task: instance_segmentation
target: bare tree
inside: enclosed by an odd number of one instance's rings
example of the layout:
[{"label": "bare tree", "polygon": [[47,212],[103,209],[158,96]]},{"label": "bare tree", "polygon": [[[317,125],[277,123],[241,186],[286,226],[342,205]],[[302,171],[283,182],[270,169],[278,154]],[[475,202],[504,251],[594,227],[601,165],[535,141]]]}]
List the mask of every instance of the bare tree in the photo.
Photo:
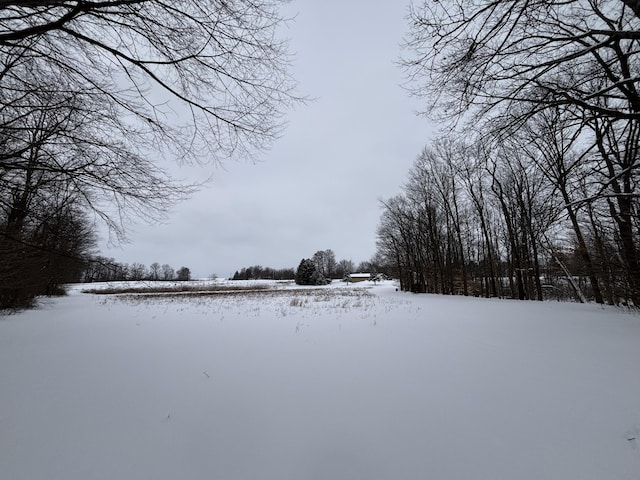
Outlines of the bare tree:
[{"label": "bare tree", "polygon": [[[282,108],[292,101],[292,82],[287,72],[288,60],[285,42],[277,40],[276,30],[283,20],[278,12],[279,0],[218,0],[165,2],[158,0],[52,1],[11,0],[0,3],[0,90],[26,93],[41,88],[94,99],[104,109],[118,114],[123,134],[146,140],[142,144],[182,158],[223,159],[233,154],[247,155],[255,148],[263,148],[280,132]],[[36,75],[24,75],[27,68]]]},{"label": "bare tree", "polygon": [[491,176],[491,188],[503,217],[505,244],[508,248],[509,264],[509,278],[515,280],[512,296],[521,299],[544,299],[541,285],[540,250],[541,241],[556,220],[558,208],[553,200],[553,187],[521,151],[504,144],[499,144],[490,152],[490,157],[486,159],[486,167]]},{"label": "bare tree", "polygon": [[619,250],[627,272],[627,281],[629,289],[629,297],[635,305],[640,305],[640,253],[638,247],[640,236],[638,229],[638,217],[640,210],[639,194],[637,189],[640,151],[640,121],[634,120],[616,121],[594,118],[593,123],[599,156],[603,161],[593,180],[598,189],[593,199],[605,196],[611,218],[615,221],[619,238]]},{"label": "bare tree", "polygon": [[[0,235],[0,308],[27,307],[35,296],[59,294],[63,292],[62,284],[80,280],[85,264],[95,245],[93,230],[85,215],[64,198],[48,198],[43,210],[23,216],[20,235]],[[1,223],[2,228],[7,224]]]},{"label": "bare tree", "polygon": [[283,110],[294,101],[285,43],[277,40],[274,33],[283,20],[278,14],[278,0],[248,1],[163,2],[154,0],[110,0],[98,2],[72,1],[9,1],[0,3],[0,136],[3,140],[0,155],[0,179],[25,167],[24,158],[40,146],[41,139],[30,134],[33,125],[48,117],[40,132],[61,146],[55,156],[71,146],[73,159],[58,165],[53,157],[46,168],[72,176],[70,183],[75,184],[79,175],[89,179],[80,186],[92,186],[86,203],[96,210],[118,237],[123,237],[121,217],[131,213],[156,220],[171,202],[191,192],[188,186],[175,184],[158,165],[156,159],[166,157],[179,160],[220,161],[226,158],[250,155],[255,149],[264,147],[281,132]]},{"label": "bare tree", "polygon": [[161,268],[162,272],[162,279],[166,281],[169,280],[173,280],[175,277],[175,272],[174,270],[171,266],[167,264],[163,264]]},{"label": "bare tree", "polygon": [[[85,261],[86,249],[65,247],[60,242],[63,237],[68,243],[72,238],[93,237],[94,222],[89,221],[83,214],[90,211],[97,217],[102,218],[119,239],[124,237],[123,220],[130,214],[146,214],[148,218],[158,218],[167,206],[189,192],[189,188],[177,185],[145,157],[132,154],[127,146],[128,139],[119,137],[117,129],[118,119],[101,110],[99,106],[77,97],[46,90],[35,90],[21,95],[19,103],[4,105],[0,135],[3,140],[0,144],[0,241],[5,244],[1,250],[1,263],[10,266],[14,274],[37,286],[46,268],[50,272],[56,266],[62,271],[65,264],[61,259],[76,254],[75,262],[79,265]],[[28,303],[29,297],[55,290],[57,276],[48,273],[50,287],[25,289],[24,303]],[[57,252],[57,261],[47,260],[47,266],[41,265],[46,251]],[[66,228],[71,222],[77,227],[75,232]],[[31,251],[31,255],[23,256],[22,251]],[[52,225],[57,220],[61,225]],[[3,92],[6,97],[11,93]]]},{"label": "bare tree", "polygon": [[433,257],[430,253],[428,229],[429,224],[425,220],[421,205],[417,205],[404,195],[398,195],[382,202],[383,211],[377,233],[377,241],[378,253],[390,263],[395,266],[401,285],[401,289],[416,292],[434,291],[437,278],[433,271],[429,272],[429,262],[433,262]]},{"label": "bare tree", "polygon": [[249,157],[257,150],[268,146],[281,131],[283,111],[294,102],[293,81],[289,76],[286,43],[277,39],[277,29],[285,20],[278,14],[279,0],[186,1],[166,2],[159,0],[52,1],[12,0],[0,2],[0,237],[9,242],[26,242],[35,216],[44,213],[49,197],[73,199],[74,205],[104,221],[117,241],[125,238],[125,226],[132,215],[152,222],[161,218],[171,204],[190,195],[194,187],[177,182],[160,167],[160,160],[168,159],[180,162],[218,162],[231,158]]},{"label": "bare tree", "polygon": [[533,117],[518,130],[510,135],[510,141],[520,151],[526,154],[529,159],[548,180],[561,198],[563,206],[576,239],[577,253],[584,263],[595,301],[600,304],[604,302],[598,273],[588,246],[583,223],[580,217],[580,207],[586,204],[579,202],[580,184],[591,170],[588,166],[594,143],[582,140],[586,130],[584,123],[575,121],[572,114],[563,109],[556,108],[547,110]]},{"label": "bare tree", "polygon": [[480,278],[480,293],[487,297],[496,296],[502,296],[500,261],[500,249],[498,243],[497,223],[495,211],[489,200],[491,186],[489,180],[490,176],[486,175],[485,160],[487,158],[485,145],[481,141],[466,147],[457,164],[457,174],[463,187],[469,208],[472,221],[476,226],[476,232],[470,236],[473,244],[468,247],[474,254],[468,256],[475,261],[475,272],[471,278]]},{"label": "bare tree", "polygon": [[150,265],[149,270],[149,275],[151,280],[160,280],[161,266],[158,262],[155,262]]},{"label": "bare tree", "polygon": [[331,279],[333,275],[336,268],[336,260],[335,253],[330,249],[323,251],[318,251],[313,255],[312,259],[319,273],[327,279]]},{"label": "bare tree", "polygon": [[448,293],[461,290],[464,295],[468,294],[467,250],[465,247],[467,242],[463,240],[464,221],[462,217],[462,209],[460,199],[461,191],[458,180],[457,164],[465,153],[463,145],[448,138],[443,137],[435,140],[430,147],[426,147],[418,158],[409,174],[408,189],[418,192],[430,191],[434,195],[433,200],[437,205],[444,220],[442,233],[445,238],[444,255],[444,267],[443,276],[446,280]]},{"label": "bare tree", "polygon": [[147,270],[145,265],[140,263],[134,263],[130,265],[130,279],[136,281],[143,280],[147,275]]},{"label": "bare tree", "polygon": [[[434,2],[424,0],[410,10],[409,19],[411,30],[406,42],[407,54],[403,61],[409,78],[409,88],[416,96],[429,99],[428,112],[449,117],[459,117],[471,109],[477,115],[500,115],[518,104],[523,119],[551,106],[571,105],[589,114],[613,118],[638,118],[640,114],[640,97],[637,87],[640,72],[637,60],[640,20],[638,9],[627,6],[636,3],[617,0],[572,0],[560,2],[548,0],[478,0],[461,2],[454,0]],[[601,98],[608,98],[607,104],[602,104]]]},{"label": "bare tree", "polygon": [[340,277],[344,277],[355,271],[355,266],[353,261],[344,259],[338,262],[336,266],[336,274]]}]

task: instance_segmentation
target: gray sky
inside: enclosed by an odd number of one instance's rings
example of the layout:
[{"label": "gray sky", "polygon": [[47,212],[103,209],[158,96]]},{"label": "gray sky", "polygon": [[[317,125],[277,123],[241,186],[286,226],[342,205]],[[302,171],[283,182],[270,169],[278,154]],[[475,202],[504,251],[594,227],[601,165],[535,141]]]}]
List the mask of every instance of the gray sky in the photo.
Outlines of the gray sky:
[{"label": "gray sky", "polygon": [[396,0],[349,0],[293,0],[284,12],[285,16],[297,15],[286,32],[295,58],[292,72],[299,84],[299,93],[316,99],[287,114],[288,127],[272,149],[259,155],[256,163],[228,162],[222,168],[204,167],[176,169],[175,176],[188,178],[213,176],[211,182],[188,200],[174,207],[164,225],[149,225],[139,222],[129,229],[129,243],[116,247],[100,244],[101,253],[120,262],[167,263],[176,268],[187,265],[195,276],[205,277],[213,273],[225,278],[241,268],[257,264],[275,268],[296,268],[300,260],[311,256],[318,250],[333,249],[338,260],[367,261],[375,252],[375,233],[380,214],[379,199],[397,194],[412,163],[434,132],[433,124],[413,113],[421,106],[401,89],[402,71],[394,64],[400,53],[400,44],[407,29],[404,17],[408,3]]}]

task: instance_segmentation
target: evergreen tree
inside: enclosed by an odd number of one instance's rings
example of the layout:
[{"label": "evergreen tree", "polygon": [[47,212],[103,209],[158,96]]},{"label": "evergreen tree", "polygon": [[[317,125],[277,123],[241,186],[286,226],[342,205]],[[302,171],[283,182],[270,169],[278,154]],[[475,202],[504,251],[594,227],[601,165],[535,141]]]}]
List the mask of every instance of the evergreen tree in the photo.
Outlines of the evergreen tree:
[{"label": "evergreen tree", "polygon": [[182,266],[176,273],[178,282],[179,281],[189,281],[191,278],[191,273],[189,268]]},{"label": "evergreen tree", "polygon": [[302,259],[296,272],[295,281],[297,285],[322,285],[327,283],[325,277],[318,271],[314,262],[310,259]]}]

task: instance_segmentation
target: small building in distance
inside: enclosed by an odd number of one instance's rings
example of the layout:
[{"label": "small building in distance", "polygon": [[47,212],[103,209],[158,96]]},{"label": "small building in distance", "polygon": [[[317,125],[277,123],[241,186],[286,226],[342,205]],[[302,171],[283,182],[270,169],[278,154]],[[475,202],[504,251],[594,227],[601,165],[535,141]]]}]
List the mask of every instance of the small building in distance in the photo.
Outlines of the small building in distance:
[{"label": "small building in distance", "polygon": [[345,281],[349,283],[349,282],[354,283],[365,281],[371,279],[371,274],[369,273],[352,273],[345,276]]}]

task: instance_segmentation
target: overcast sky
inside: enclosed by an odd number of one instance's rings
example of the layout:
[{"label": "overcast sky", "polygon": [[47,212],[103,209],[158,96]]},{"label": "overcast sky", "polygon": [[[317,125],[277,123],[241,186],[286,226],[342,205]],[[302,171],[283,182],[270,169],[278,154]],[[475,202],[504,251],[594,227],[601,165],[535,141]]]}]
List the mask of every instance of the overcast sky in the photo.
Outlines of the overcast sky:
[{"label": "overcast sky", "polygon": [[159,225],[136,224],[129,231],[129,243],[116,247],[100,242],[101,253],[124,263],[167,263],[176,268],[187,265],[196,277],[206,277],[213,273],[226,278],[236,270],[253,265],[277,268],[296,268],[301,259],[310,257],[318,250],[333,249],[338,260],[349,259],[357,263],[370,259],[375,252],[376,230],[380,214],[379,200],[397,194],[412,163],[434,132],[433,124],[413,113],[421,106],[401,88],[402,72],[396,64],[406,26],[405,15],[408,3],[396,0],[293,0],[283,12],[286,16],[297,15],[286,31],[295,57],[292,73],[299,83],[299,93],[316,99],[312,102],[298,107],[287,115],[288,127],[272,149],[259,155],[256,163],[226,163],[223,168],[203,167],[175,172],[178,177],[213,176],[207,186],[171,211],[166,222]]}]

